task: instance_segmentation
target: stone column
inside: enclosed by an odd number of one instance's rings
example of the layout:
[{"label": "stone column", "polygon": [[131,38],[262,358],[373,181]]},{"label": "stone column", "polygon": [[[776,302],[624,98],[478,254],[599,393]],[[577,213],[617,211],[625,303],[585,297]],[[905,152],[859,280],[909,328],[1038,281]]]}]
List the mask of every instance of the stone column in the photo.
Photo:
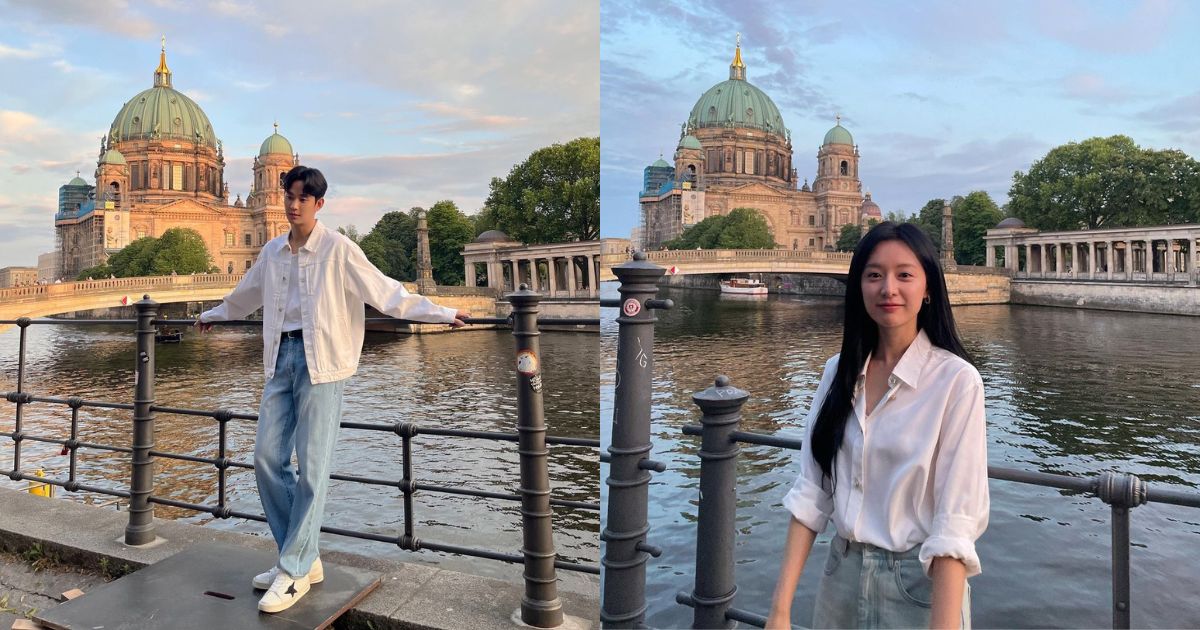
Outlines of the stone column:
[{"label": "stone column", "polygon": [[418,292],[424,295],[436,295],[436,283],[432,275],[432,269],[428,236],[428,230],[426,214],[425,210],[420,210],[417,217],[418,221],[417,228],[418,253],[417,268],[417,283]]},{"label": "stone column", "polygon": [[956,265],[954,254],[953,229],[953,219],[951,207],[949,203],[944,203],[943,209],[942,244],[943,248],[942,253],[942,266],[945,271],[951,271],[955,269]]},{"label": "stone column", "polygon": [[1106,279],[1112,281],[1115,263],[1114,252],[1114,241],[1111,240],[1106,243],[1106,254],[1107,270]]},{"label": "stone column", "polygon": [[1046,269],[1048,261],[1047,258],[1047,243],[1039,243],[1039,276],[1044,278],[1046,275]]},{"label": "stone column", "polygon": [[467,287],[475,287],[476,283],[476,277],[475,262],[465,262],[465,283]]},{"label": "stone column", "polygon": [[1133,247],[1133,242],[1131,239],[1127,239],[1125,243],[1126,244],[1125,253],[1125,270],[1126,280],[1132,281],[1133,277],[1133,257],[1132,253]]},{"label": "stone column", "polygon": [[586,256],[587,265],[586,274],[589,293],[589,297],[596,297],[598,293],[595,281],[596,276],[595,274],[593,261],[591,256]]},{"label": "stone column", "polygon": [[1097,271],[1096,258],[1096,241],[1089,241],[1088,244],[1089,247],[1088,252],[1088,275],[1089,279],[1094,279]]},{"label": "stone column", "polygon": [[540,276],[538,270],[538,258],[530,258],[528,262],[530,269],[530,280],[529,285],[532,291],[540,292]]},{"label": "stone column", "polygon": [[1168,281],[1174,281],[1175,279],[1176,258],[1174,250],[1175,244],[1174,239],[1166,239],[1166,248],[1164,254],[1165,269],[1167,273],[1167,277]]},{"label": "stone column", "polygon": [[557,297],[558,286],[556,276],[556,258],[552,256],[548,260],[548,279],[549,285],[548,296],[552,298]]},{"label": "stone column", "polygon": [[576,297],[576,280],[574,256],[569,256],[565,257],[566,267],[567,289],[569,297],[573,298]]},{"label": "stone column", "polygon": [[511,273],[512,285],[511,291],[517,291],[520,284],[520,271],[519,260],[514,258],[509,261],[511,265],[512,275]]},{"label": "stone column", "polygon": [[985,265],[990,268],[994,268],[996,264],[995,255],[995,246],[993,243],[985,241],[986,245],[986,260]]},{"label": "stone column", "polygon": [[1196,286],[1197,282],[1196,263],[1196,235],[1189,233],[1187,237],[1185,253],[1185,271],[1187,272],[1188,286]]}]

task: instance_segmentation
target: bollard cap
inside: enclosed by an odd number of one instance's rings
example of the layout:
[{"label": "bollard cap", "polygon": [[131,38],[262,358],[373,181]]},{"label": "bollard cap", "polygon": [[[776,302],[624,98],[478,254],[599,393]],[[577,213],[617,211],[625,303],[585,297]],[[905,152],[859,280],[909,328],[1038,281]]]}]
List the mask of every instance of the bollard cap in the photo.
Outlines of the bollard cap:
[{"label": "bollard cap", "polygon": [[514,304],[521,303],[536,303],[541,300],[542,294],[534,291],[530,291],[528,285],[524,284],[520,284],[517,291],[512,292],[505,295],[504,299],[509,302]]},{"label": "bollard cap", "polygon": [[732,385],[731,379],[725,375],[718,375],[714,381],[714,385],[693,395],[693,400],[701,409],[705,413],[726,413],[731,409],[740,408],[749,398],[749,393]]}]

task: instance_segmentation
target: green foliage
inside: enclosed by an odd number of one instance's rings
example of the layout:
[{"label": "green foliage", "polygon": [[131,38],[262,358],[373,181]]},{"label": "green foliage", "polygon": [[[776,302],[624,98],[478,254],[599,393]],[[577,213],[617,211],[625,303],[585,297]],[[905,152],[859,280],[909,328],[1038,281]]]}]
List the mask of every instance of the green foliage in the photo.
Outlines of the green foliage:
[{"label": "green foliage", "polygon": [[353,243],[361,245],[364,235],[359,234],[357,227],[353,225],[349,225],[347,226],[342,226],[337,228],[337,232],[347,236]]},{"label": "green foliage", "polygon": [[160,237],[146,237],[135,240],[109,258],[105,264],[84,270],[78,278],[106,278],[112,275],[124,277],[157,276],[175,274],[182,275],[217,271],[201,235],[196,230],[189,228],[170,228]]},{"label": "green foliage", "polygon": [[531,244],[591,240],[598,238],[600,221],[599,208],[599,137],[575,139],[565,144],[557,144],[536,150],[522,163],[514,166],[506,178],[492,178],[491,191],[485,203],[481,221],[491,229],[500,229],[516,240]]},{"label": "green foliage", "polygon": [[414,255],[416,250],[416,223],[415,214],[417,207],[407,212],[396,210],[385,213],[371,230],[359,243],[370,262],[380,269],[385,275],[401,281],[411,281],[415,279]]},{"label": "green foliage", "polygon": [[1056,147],[1024,173],[1018,171],[1014,174],[1008,207],[1011,214],[1023,220],[1027,226],[1041,230],[1069,230],[1195,222],[1200,221],[1200,163],[1180,151],[1143,149],[1127,136],[1117,135],[1104,138],[1097,137]]},{"label": "green foliage", "polygon": [[444,200],[434,204],[427,213],[430,253],[434,279],[440,285],[463,285],[465,267],[461,251],[464,245],[472,241],[476,235],[474,222],[459,210],[452,201]]},{"label": "green foliage", "polygon": [[956,262],[965,265],[984,265],[986,261],[986,243],[984,239],[987,230],[995,227],[1003,218],[1003,213],[985,191],[974,191],[963,197],[956,197],[953,206],[954,245]]},{"label": "green foliage", "polygon": [[679,237],[666,243],[667,249],[771,249],[775,247],[775,241],[768,224],[761,214],[751,208],[736,208],[727,215],[720,215],[707,218],[687,230]]},{"label": "green foliage", "polygon": [[87,280],[106,279],[114,275],[110,266],[105,262],[97,266],[91,267],[83,270],[77,275],[76,280]]},{"label": "green foliage", "polygon": [[844,224],[840,230],[839,236],[836,245],[836,250],[840,252],[850,252],[855,250],[863,232],[858,224]]}]

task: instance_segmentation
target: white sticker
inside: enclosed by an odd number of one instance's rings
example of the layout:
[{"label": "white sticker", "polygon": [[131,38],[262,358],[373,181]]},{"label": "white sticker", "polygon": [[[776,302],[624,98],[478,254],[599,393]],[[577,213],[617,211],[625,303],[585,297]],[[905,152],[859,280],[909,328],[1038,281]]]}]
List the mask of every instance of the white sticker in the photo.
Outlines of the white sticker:
[{"label": "white sticker", "polygon": [[538,370],[538,360],[536,356],[532,351],[526,350],[517,353],[517,371],[524,376],[534,376]]},{"label": "white sticker", "polygon": [[622,309],[623,313],[628,317],[636,316],[641,311],[642,307],[641,303],[636,298],[629,298],[624,303]]}]

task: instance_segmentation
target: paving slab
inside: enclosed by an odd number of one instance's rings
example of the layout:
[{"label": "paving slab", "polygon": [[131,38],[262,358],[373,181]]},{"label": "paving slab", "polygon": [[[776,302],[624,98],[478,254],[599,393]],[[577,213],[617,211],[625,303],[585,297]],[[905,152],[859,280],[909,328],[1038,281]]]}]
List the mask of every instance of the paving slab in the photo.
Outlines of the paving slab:
[{"label": "paving slab", "polygon": [[83,596],[34,615],[34,620],[56,630],[122,629],[202,630],[212,628],[255,628],[320,630],[328,627],[342,614],[378,586],[380,576],[376,572],[324,562],[325,579],[289,609],[273,614],[261,613],[256,606],[262,593],[251,585],[252,577],[276,561],[272,553],[216,544],[198,544],[165,560],[97,588]]}]

